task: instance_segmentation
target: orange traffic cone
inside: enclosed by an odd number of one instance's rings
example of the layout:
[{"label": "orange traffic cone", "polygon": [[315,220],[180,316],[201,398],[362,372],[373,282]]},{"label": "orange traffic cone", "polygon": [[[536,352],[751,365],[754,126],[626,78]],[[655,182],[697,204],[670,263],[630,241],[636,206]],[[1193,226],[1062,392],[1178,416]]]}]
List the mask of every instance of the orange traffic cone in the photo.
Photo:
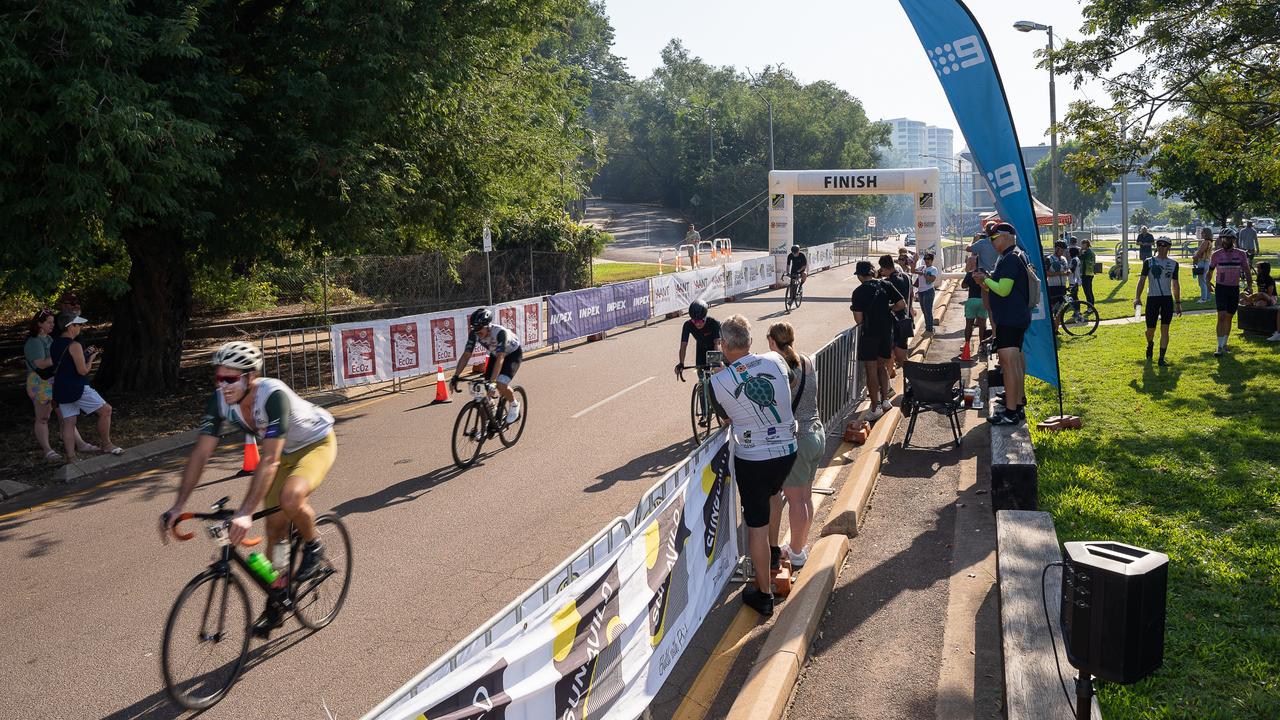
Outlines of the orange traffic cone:
[{"label": "orange traffic cone", "polygon": [[970,361],[971,359],[970,346],[969,342],[964,342],[963,349],[960,358],[961,361]]},{"label": "orange traffic cone", "polygon": [[260,458],[258,448],[256,442],[256,438],[252,435],[245,435],[242,472],[246,473],[250,473],[255,471],[259,463]]},{"label": "orange traffic cone", "polygon": [[443,367],[439,365],[437,371],[436,394],[435,403],[445,403],[450,402],[447,390],[447,384],[444,377]]}]

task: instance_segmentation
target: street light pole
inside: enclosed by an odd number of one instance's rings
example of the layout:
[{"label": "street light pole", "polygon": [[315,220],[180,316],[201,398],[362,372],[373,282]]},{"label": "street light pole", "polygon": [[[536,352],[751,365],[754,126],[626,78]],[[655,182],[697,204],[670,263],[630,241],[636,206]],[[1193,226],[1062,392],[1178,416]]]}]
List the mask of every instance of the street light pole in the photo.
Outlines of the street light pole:
[{"label": "street light pole", "polygon": [[1059,237],[1058,174],[1058,163],[1056,121],[1056,94],[1054,56],[1054,38],[1052,26],[1023,20],[1014,23],[1014,28],[1021,32],[1044,31],[1048,33],[1049,83],[1050,96],[1051,174],[1051,188],[1052,222],[1053,242],[1057,241]]},{"label": "street light pole", "polygon": [[774,160],[773,114],[772,101],[771,99],[767,99],[768,112],[769,116],[769,166],[771,171],[775,169]]},{"label": "street light pole", "polygon": [[926,154],[921,156],[946,162],[950,165],[950,163],[954,163],[956,178],[960,220],[956,229],[957,240],[960,244],[964,244],[964,227],[963,223],[965,210],[964,199],[963,176],[962,164],[960,160],[955,158],[947,158],[939,156]]}]

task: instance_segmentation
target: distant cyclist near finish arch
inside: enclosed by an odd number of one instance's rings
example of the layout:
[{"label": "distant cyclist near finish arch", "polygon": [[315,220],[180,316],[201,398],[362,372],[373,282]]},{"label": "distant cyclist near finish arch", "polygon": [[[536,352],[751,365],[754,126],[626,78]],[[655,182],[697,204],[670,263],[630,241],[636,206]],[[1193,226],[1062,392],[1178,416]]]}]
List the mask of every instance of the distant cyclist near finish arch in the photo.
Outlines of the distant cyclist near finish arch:
[{"label": "distant cyclist near finish arch", "polygon": [[500,396],[507,402],[507,412],[505,420],[509,425],[518,419],[521,408],[509,386],[518,370],[522,360],[521,344],[513,331],[493,323],[493,312],[487,308],[479,308],[472,313],[469,319],[470,332],[462,355],[456,367],[451,383],[454,392],[458,392],[458,383],[462,371],[467,365],[478,343],[489,353],[485,378],[486,382],[495,382]]},{"label": "distant cyclist near finish arch", "polygon": [[[208,401],[200,428],[200,435],[184,469],[178,497],[173,506],[160,517],[162,538],[171,532],[219,440],[224,422],[229,422],[258,441],[261,457],[244,499],[230,523],[229,540],[234,545],[243,540],[252,524],[252,516],[260,504],[267,508],[279,506],[282,511],[265,517],[268,540],[265,549],[270,559],[278,542],[287,538],[292,523],[304,542],[302,556],[294,580],[307,580],[327,561],[315,525],[315,513],[308,496],[322,483],[336,458],[337,444],[333,417],[329,412],[301,398],[281,380],[261,377],[263,354],[257,346],[244,342],[229,342],[220,347],[213,355],[215,390]],[[283,621],[278,606],[270,604],[254,624],[254,634],[265,637]]]}]

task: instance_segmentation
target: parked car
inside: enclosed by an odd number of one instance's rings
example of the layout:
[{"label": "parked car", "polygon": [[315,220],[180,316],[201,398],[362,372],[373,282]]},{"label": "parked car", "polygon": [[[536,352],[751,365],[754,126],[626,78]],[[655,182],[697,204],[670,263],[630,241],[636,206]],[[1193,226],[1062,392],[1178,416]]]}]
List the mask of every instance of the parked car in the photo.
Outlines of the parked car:
[{"label": "parked car", "polygon": [[916,245],[916,235],[913,233],[908,233],[905,237],[904,241],[906,246],[913,247]]}]

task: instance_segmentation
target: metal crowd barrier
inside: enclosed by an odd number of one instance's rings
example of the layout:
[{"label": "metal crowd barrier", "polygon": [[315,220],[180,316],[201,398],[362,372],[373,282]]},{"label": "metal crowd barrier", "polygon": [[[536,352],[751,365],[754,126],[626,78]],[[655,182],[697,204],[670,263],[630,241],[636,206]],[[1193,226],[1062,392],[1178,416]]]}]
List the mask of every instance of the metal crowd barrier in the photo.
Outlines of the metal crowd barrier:
[{"label": "metal crowd barrier", "polygon": [[968,251],[963,245],[950,245],[942,247],[942,257],[943,261],[941,265],[942,269],[948,269],[963,265]]},{"label": "metal crowd barrier", "polygon": [[262,335],[259,344],[264,354],[264,374],[285,381],[294,391],[323,390],[335,387],[335,380],[331,348],[331,334],[329,326],[314,326],[268,332]]},{"label": "metal crowd barrier", "polygon": [[828,430],[837,434],[843,431],[843,427],[836,427],[840,419],[857,405],[864,391],[860,365],[857,360],[858,328],[854,327],[842,332],[821,348],[814,355],[818,385],[818,402],[820,419]]}]

